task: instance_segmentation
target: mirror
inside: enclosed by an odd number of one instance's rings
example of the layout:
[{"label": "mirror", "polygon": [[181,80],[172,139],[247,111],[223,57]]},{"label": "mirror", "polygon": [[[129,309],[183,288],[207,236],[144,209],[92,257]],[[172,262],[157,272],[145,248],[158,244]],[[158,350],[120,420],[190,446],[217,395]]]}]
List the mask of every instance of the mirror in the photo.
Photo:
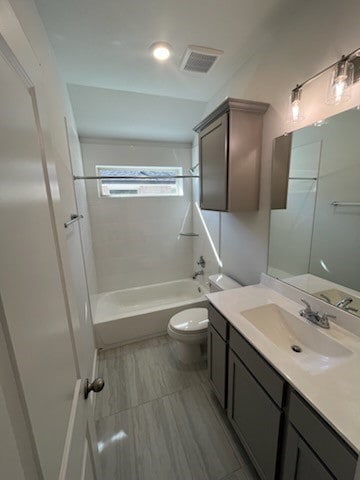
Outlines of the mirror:
[{"label": "mirror", "polygon": [[360,315],[360,110],[352,109],[274,140],[272,175],[272,188],[268,274],[320,298],[325,301],[356,315]]}]

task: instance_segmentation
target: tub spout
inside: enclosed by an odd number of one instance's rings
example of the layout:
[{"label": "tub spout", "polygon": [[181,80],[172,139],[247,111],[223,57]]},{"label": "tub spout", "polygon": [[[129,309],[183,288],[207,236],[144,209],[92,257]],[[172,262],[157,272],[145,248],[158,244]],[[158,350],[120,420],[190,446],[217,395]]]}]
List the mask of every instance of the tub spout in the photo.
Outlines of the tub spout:
[{"label": "tub spout", "polygon": [[202,275],[200,276],[204,276],[204,270],[202,270],[204,269],[200,270],[196,272],[195,271],[192,278],[195,279],[199,276]]}]

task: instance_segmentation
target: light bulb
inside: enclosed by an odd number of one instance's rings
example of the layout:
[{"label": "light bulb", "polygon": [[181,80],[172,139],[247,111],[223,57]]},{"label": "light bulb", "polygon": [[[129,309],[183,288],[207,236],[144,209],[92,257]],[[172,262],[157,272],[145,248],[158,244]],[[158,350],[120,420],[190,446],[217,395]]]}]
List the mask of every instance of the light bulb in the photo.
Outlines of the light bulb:
[{"label": "light bulb", "polygon": [[296,100],[292,102],[292,120],[295,122],[297,122],[299,118],[300,108],[300,101],[298,100]]},{"label": "light bulb", "polygon": [[165,42],[156,42],[150,47],[152,51],[154,58],[160,61],[165,61],[170,57],[171,53],[171,46]]}]

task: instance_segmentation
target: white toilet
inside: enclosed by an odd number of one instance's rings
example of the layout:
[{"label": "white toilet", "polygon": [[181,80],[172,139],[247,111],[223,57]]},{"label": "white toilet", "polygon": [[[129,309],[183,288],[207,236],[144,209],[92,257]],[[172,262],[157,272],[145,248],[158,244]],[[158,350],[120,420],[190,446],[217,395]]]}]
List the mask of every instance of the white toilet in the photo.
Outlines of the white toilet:
[{"label": "white toilet", "polygon": [[[169,336],[175,340],[175,351],[178,359],[184,363],[191,363],[200,361],[207,337],[208,323],[208,312],[207,308],[191,308],[182,311],[174,315],[170,320],[167,329]],[[214,292],[241,287],[240,284],[223,274],[214,274],[209,277],[210,292]]]}]

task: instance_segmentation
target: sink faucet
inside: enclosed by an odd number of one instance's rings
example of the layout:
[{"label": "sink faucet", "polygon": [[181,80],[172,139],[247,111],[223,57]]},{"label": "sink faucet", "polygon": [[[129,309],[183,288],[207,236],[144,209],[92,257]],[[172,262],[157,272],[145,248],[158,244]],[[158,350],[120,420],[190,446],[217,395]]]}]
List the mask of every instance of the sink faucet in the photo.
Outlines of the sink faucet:
[{"label": "sink faucet", "polygon": [[353,299],[349,296],[344,298],[343,299],[336,303],[336,306],[340,308],[347,309],[348,305],[353,302]]},{"label": "sink faucet", "polygon": [[309,303],[303,299],[300,300],[304,303],[304,305],[307,307],[299,311],[300,315],[316,325],[320,326],[320,327],[328,329],[330,328],[329,319],[330,318],[336,318],[336,316],[325,313],[321,314],[317,311],[313,311]]},{"label": "sink faucet", "polygon": [[204,274],[204,270],[202,269],[198,271],[193,274],[192,278],[195,279],[199,276],[201,275],[202,277]]}]

